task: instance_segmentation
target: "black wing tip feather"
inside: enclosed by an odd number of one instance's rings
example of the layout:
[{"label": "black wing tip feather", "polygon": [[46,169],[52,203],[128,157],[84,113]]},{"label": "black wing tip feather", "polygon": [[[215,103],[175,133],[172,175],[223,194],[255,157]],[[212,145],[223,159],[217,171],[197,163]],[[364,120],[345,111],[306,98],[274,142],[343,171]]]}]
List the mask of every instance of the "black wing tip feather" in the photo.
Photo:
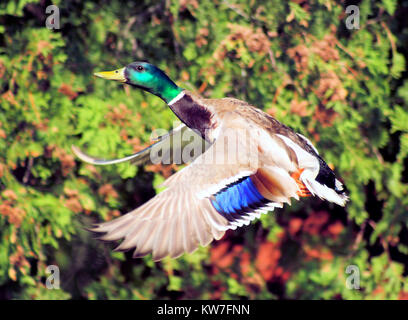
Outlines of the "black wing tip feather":
[{"label": "black wing tip feather", "polygon": [[92,224],[91,226],[87,226],[81,227],[85,230],[93,234],[99,233],[99,234],[102,232],[99,232],[96,230],[95,229],[100,226],[97,224]]},{"label": "black wing tip feather", "polygon": [[[90,226],[86,227],[83,227],[83,229],[93,234],[93,239],[100,241],[107,244],[110,243],[117,241],[118,240],[107,240],[100,238],[107,234],[107,232],[99,231],[95,229],[101,226],[99,225],[101,224],[95,223]],[[115,252],[121,252],[123,253],[128,252],[134,250],[133,256],[131,257],[136,259],[138,258],[142,258],[150,254],[152,255],[152,259],[154,262],[158,262],[164,259],[165,257],[158,259],[153,259],[153,255],[152,252],[142,253],[141,253],[137,251],[137,247],[125,248],[120,248],[120,244],[112,250]],[[182,255],[183,253],[178,256],[178,257]]]},{"label": "black wing tip feather", "polygon": [[349,190],[345,184],[341,182],[342,184],[342,189],[338,189],[336,186],[335,189],[334,189],[337,194],[342,195],[347,195],[349,194]]},{"label": "black wing tip feather", "polygon": [[97,223],[94,223],[92,226],[88,227],[83,227],[83,229],[91,233],[93,239],[106,243],[109,243],[113,241],[114,240],[106,240],[100,238],[104,236],[108,233],[107,232],[95,230],[97,228],[101,225]]},{"label": "black wing tip feather", "polygon": [[[317,176],[316,177],[316,181],[334,190],[337,194],[342,195],[347,195],[349,190],[348,190],[346,186],[343,182],[336,178],[336,176],[334,172],[320,156],[318,156],[320,168]],[[336,182],[339,182],[341,186],[341,189],[337,187]]]},{"label": "black wing tip feather", "polygon": [[120,244],[115,248],[112,250],[115,252],[124,252],[122,253],[127,252],[132,250],[135,248],[120,248]]}]

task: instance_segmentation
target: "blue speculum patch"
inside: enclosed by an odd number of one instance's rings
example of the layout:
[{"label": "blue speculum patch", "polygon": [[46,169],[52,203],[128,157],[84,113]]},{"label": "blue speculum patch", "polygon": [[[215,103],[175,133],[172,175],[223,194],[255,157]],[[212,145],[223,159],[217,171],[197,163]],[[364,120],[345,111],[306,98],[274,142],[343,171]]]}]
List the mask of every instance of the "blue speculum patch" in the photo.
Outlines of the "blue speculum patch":
[{"label": "blue speculum patch", "polygon": [[269,201],[262,196],[258,190],[250,177],[246,177],[246,178],[239,180],[223,189],[214,196],[215,198],[211,201],[215,209],[221,214],[229,220],[234,220],[239,218],[240,214],[244,214],[250,211],[253,211],[258,208],[263,206]]}]

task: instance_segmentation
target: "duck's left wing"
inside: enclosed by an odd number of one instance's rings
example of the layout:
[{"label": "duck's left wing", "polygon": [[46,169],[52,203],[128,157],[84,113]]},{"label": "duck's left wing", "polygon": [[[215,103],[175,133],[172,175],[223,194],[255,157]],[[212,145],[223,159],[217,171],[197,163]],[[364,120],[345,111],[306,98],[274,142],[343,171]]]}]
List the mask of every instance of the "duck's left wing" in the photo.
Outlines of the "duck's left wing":
[{"label": "duck's left wing", "polygon": [[[146,148],[136,153],[122,158],[112,159],[105,159],[88,155],[76,146],[72,146],[71,148],[74,154],[84,162],[94,165],[108,165],[117,164],[129,161],[136,165],[155,164],[160,163],[169,164],[173,163],[180,164],[191,162],[195,160],[200,155],[207,150],[210,144],[200,137],[201,136],[183,124],[181,125],[162,136],[158,137],[158,141]],[[188,151],[193,151],[184,157],[186,148],[188,148]]]}]

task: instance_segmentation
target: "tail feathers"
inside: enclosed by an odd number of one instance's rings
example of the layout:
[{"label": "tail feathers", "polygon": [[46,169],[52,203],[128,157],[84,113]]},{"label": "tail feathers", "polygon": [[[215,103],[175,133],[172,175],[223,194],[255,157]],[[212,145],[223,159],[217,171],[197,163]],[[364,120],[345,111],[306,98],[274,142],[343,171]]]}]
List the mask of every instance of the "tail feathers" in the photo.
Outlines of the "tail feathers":
[{"label": "tail feathers", "polygon": [[302,174],[300,178],[311,194],[320,198],[337,204],[344,207],[349,198],[346,194],[342,183],[337,179],[335,181],[335,189],[331,188],[324,184],[320,183],[311,177],[312,173],[306,169]]},{"label": "tail feathers", "polygon": [[327,201],[333,202],[341,206],[345,206],[346,202],[350,199],[349,198],[345,193],[338,193],[336,190],[332,189],[325,185],[321,184],[315,180],[308,179],[304,179],[303,182],[311,193],[316,196],[317,196],[322,199],[329,200]]},{"label": "tail feathers", "polygon": [[346,192],[346,189],[344,185],[337,179],[335,179],[335,190],[338,194],[342,194]]}]

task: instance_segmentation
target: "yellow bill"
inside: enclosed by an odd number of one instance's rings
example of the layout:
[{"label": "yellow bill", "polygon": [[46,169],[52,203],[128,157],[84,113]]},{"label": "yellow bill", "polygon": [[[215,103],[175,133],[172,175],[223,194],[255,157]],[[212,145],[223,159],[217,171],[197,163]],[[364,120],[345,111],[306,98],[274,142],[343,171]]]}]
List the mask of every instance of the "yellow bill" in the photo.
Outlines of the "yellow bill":
[{"label": "yellow bill", "polygon": [[122,82],[126,82],[125,73],[124,75],[125,68],[120,68],[122,69],[119,69],[111,71],[99,72],[93,74],[96,76],[105,79],[109,80],[113,80]]}]

